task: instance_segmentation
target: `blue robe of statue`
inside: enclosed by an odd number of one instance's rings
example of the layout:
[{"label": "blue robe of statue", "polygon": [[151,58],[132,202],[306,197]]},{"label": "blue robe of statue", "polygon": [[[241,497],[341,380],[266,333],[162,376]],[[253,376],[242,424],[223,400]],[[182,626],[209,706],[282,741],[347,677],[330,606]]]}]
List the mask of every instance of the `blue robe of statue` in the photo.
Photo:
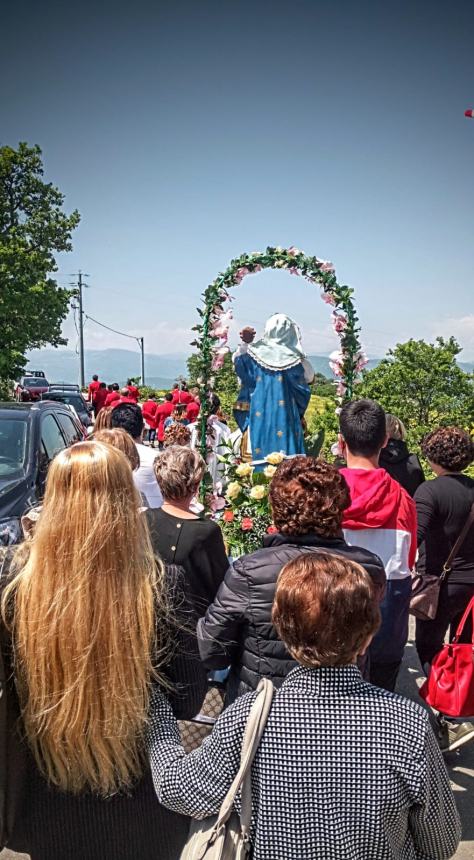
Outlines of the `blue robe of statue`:
[{"label": "blue robe of statue", "polygon": [[273,452],[282,452],[287,455],[304,454],[305,450],[301,421],[310,400],[310,388],[305,379],[303,364],[299,363],[291,368],[279,370],[271,370],[262,366],[250,355],[246,354],[234,358],[235,369],[244,390],[249,393],[250,401],[249,419],[250,439],[253,460],[261,459]]}]

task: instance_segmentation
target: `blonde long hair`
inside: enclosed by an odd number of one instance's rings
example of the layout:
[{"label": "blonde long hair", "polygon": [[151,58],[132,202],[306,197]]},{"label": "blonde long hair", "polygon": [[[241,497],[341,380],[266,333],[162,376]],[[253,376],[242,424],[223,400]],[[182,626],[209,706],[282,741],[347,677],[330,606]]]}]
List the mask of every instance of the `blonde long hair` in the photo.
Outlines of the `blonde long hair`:
[{"label": "blonde long hair", "polygon": [[74,794],[88,789],[105,796],[131,786],[144,770],[144,737],[152,678],[157,677],[156,662],[162,661],[167,642],[156,642],[156,617],[168,617],[162,566],[154,557],[145,518],[139,515],[140,498],[134,486],[131,468],[123,453],[101,442],[82,442],[58,454],[49,470],[43,509],[32,540],[20,549],[12,564],[16,576],[6,588],[2,600],[2,616],[12,630],[16,676],[26,736],[40,771],[49,782]]}]

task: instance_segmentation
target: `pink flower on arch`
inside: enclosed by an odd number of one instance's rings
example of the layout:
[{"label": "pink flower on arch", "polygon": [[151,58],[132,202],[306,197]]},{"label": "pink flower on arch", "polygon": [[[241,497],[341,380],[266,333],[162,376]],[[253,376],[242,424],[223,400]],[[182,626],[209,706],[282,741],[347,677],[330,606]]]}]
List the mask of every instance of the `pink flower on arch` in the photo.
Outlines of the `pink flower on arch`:
[{"label": "pink flower on arch", "polygon": [[335,267],[333,263],[329,261],[318,260],[319,266],[319,271],[325,273],[334,273],[335,269]]},{"label": "pink flower on arch", "polygon": [[301,254],[302,252],[297,248],[293,246],[290,246],[288,249],[287,253],[291,256],[296,256]]},{"label": "pink flower on arch", "polygon": [[345,357],[342,351],[336,350],[331,353],[329,357],[329,364],[332,371],[336,376],[343,376],[343,366]]},{"label": "pink flower on arch", "polygon": [[289,273],[293,275],[299,275],[299,271],[297,267],[295,266],[290,266],[288,269]]},{"label": "pink flower on arch", "polygon": [[329,305],[334,306],[336,305],[336,301],[334,296],[330,292],[322,291],[321,293],[321,297],[324,302]]},{"label": "pink flower on arch", "polygon": [[342,314],[338,314],[335,310],[332,314],[332,319],[334,331],[338,334],[346,330],[348,324],[348,320],[346,316]]},{"label": "pink flower on arch", "polygon": [[250,274],[258,273],[259,272],[263,270],[263,266],[260,264],[256,264],[254,267],[254,268]]},{"label": "pink flower on arch", "polygon": [[356,361],[356,372],[361,372],[365,368],[368,363],[368,358],[364,351],[362,350],[357,353],[355,357]]},{"label": "pink flower on arch", "polygon": [[240,284],[244,277],[249,274],[249,270],[247,267],[243,266],[238,269],[234,276],[234,281],[236,284]]},{"label": "pink flower on arch", "polygon": [[212,362],[212,370],[215,371],[219,370],[223,367],[226,354],[231,350],[226,346],[220,346],[213,350],[214,354]]},{"label": "pink flower on arch", "polygon": [[336,389],[336,395],[339,396],[344,396],[347,390],[347,386],[342,380],[338,382]]}]

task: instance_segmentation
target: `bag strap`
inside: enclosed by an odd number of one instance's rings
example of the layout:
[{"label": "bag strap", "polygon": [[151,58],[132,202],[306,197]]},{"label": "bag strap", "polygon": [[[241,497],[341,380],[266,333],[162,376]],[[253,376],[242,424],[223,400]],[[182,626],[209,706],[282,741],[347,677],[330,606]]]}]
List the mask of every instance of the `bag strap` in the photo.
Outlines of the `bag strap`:
[{"label": "bag strap", "polygon": [[454,637],[451,643],[457,643],[463,631],[466,622],[468,618],[470,613],[472,613],[473,617],[472,643],[474,646],[474,596],[473,596],[467,606],[461,619],[459,623]]},{"label": "bag strap", "polygon": [[[236,796],[249,771],[265,728],[273,697],[274,690],[273,685],[268,679],[262,678],[257,689],[258,694],[249,713],[242,742],[240,767],[221,806],[211,839],[208,844],[212,844],[218,832],[231,815]],[[248,797],[242,803],[243,816],[241,816],[242,833],[244,839],[248,840],[248,830],[250,826],[251,814],[251,794],[249,804]]]},{"label": "bag strap", "polygon": [[443,566],[442,579],[444,579],[448,576],[452,569],[452,564],[464,541],[474,521],[474,502],[473,502],[466,520],[462,529],[449,554],[448,558]]}]

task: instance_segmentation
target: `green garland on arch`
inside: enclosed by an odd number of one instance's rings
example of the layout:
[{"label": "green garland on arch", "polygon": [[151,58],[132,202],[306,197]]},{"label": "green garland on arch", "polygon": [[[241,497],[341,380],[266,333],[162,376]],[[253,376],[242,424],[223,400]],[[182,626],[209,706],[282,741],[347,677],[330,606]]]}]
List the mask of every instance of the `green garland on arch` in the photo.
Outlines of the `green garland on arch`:
[{"label": "green garland on arch", "polygon": [[337,379],[337,396],[340,404],[352,399],[356,381],[367,360],[360,343],[358,319],[352,297],[354,289],[338,283],[333,264],[309,255],[294,247],[286,249],[268,246],[264,252],[245,253],[232,260],[224,272],[219,273],[203,294],[203,306],[197,309],[201,321],[193,327],[196,337],[191,345],[197,348],[198,360],[197,371],[201,405],[200,430],[200,450],[205,459],[208,453],[207,424],[210,412],[210,397],[214,388],[215,377],[222,365],[225,353],[229,351],[227,344],[228,315],[225,309],[226,302],[230,299],[230,291],[247,276],[269,268],[286,270],[295,275],[302,276],[312,284],[321,288],[321,298],[332,307],[333,328],[340,338],[340,351],[330,355],[330,365]]}]

